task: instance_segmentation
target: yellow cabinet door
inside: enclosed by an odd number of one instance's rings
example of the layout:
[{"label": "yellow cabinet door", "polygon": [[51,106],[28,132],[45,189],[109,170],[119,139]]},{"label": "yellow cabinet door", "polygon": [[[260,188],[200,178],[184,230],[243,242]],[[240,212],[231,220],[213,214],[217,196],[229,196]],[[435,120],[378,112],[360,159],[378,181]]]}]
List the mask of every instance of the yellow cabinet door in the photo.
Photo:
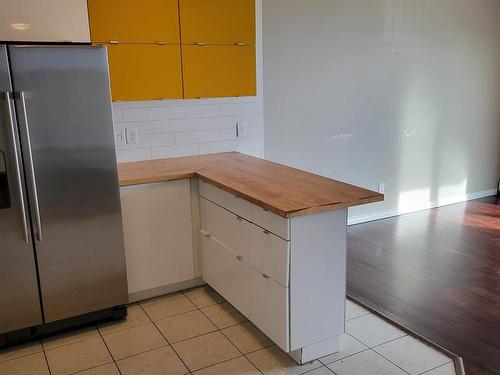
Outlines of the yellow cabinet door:
[{"label": "yellow cabinet door", "polygon": [[174,43],[179,43],[179,23],[178,0],[88,0],[88,9],[89,13],[92,42],[101,42],[118,41],[124,43],[152,43],[159,42]]},{"label": "yellow cabinet door", "polygon": [[204,46],[182,45],[183,63],[184,97],[189,98],[218,97],[247,96],[252,96],[256,95],[256,71],[255,46],[216,46],[210,45]]},{"label": "yellow cabinet door", "polygon": [[134,44],[113,44],[108,46],[108,53],[112,98],[121,101],[132,101],[182,98],[182,85],[180,55],[180,45]]},{"label": "yellow cabinet door", "polygon": [[255,45],[255,0],[179,0],[180,8],[181,32],[181,39],[183,44],[193,44],[197,43],[216,44],[229,44],[242,43],[251,45]]}]

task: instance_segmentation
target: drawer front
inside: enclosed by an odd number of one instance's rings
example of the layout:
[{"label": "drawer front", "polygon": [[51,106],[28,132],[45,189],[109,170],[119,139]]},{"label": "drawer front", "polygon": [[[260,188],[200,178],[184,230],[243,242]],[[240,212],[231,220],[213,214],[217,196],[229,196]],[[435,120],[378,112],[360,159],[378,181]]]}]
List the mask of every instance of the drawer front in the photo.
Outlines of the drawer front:
[{"label": "drawer front", "polygon": [[271,212],[265,210],[261,207],[253,204],[251,206],[251,221],[260,226],[275,234],[280,237],[286,240],[290,239],[289,219],[282,217]]},{"label": "drawer front", "polygon": [[243,260],[239,260],[236,254],[221,244],[202,230],[201,232],[203,279],[267,335],[272,340],[285,351],[289,351],[289,296],[288,289],[282,286]]},{"label": "drawer front", "polygon": [[230,249],[236,254],[241,256],[246,262],[251,264],[284,286],[288,288],[289,272],[289,242],[265,230],[254,224],[249,222],[202,197],[200,203],[201,228],[206,231],[218,241]]},{"label": "drawer front", "polygon": [[249,202],[219,188],[215,186],[200,180],[199,183],[199,192],[201,196],[207,199],[248,220],[251,220],[252,204]]},{"label": "drawer front", "polygon": [[254,288],[255,301],[253,306],[255,317],[250,320],[261,330],[275,343],[287,353],[289,350],[289,306],[288,293],[289,289],[282,286],[270,278],[263,277],[262,273],[258,273],[252,283],[252,288]]},{"label": "drawer front", "polygon": [[242,225],[246,227],[245,234],[247,238],[241,245],[245,250],[241,252],[242,257],[245,254],[251,254],[250,261],[260,270],[285,287],[288,287],[289,283],[290,245],[289,241],[286,241],[270,232],[251,223],[246,222]]},{"label": "drawer front", "polygon": [[238,254],[243,255],[241,249],[246,226],[243,224],[247,222],[236,215],[217,205],[205,198],[201,197],[200,202],[200,212],[201,228],[211,234],[218,241]]}]

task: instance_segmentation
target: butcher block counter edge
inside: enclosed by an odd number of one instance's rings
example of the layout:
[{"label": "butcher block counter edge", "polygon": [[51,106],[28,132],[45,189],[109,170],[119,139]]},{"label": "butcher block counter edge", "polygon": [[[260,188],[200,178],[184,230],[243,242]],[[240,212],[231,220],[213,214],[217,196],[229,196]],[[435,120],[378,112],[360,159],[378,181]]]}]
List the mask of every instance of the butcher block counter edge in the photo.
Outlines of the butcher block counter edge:
[{"label": "butcher block counter edge", "polygon": [[222,153],[162,159],[118,164],[119,183],[121,187],[127,186],[176,180],[197,177],[235,195],[283,217],[292,217],[328,211],[381,201],[385,198],[382,194],[304,171],[272,162],[235,152]]}]

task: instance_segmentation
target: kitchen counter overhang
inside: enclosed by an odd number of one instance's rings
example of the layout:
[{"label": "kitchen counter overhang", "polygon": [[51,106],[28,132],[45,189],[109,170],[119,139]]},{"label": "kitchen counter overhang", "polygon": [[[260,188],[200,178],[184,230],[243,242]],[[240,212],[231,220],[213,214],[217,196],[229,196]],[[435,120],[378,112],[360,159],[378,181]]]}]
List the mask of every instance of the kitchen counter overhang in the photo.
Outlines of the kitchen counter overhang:
[{"label": "kitchen counter overhang", "polygon": [[385,198],[382,194],[332,179],[276,163],[235,152],[213,154],[163,159],[119,164],[119,180],[120,186],[127,186],[168,181],[197,177],[220,188],[276,214],[286,218],[344,208],[381,201]]}]

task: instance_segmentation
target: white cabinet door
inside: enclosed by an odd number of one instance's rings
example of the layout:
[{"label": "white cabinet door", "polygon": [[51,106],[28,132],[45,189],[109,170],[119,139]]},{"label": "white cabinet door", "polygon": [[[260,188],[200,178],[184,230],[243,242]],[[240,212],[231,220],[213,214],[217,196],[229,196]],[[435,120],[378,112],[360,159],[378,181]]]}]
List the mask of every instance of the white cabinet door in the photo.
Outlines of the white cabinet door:
[{"label": "white cabinet door", "polygon": [[0,0],[0,40],[7,41],[42,42],[90,42],[90,36],[87,6],[87,0]]},{"label": "white cabinet door", "polygon": [[251,203],[228,192],[211,184],[205,182],[200,180],[199,183],[199,190],[200,196],[204,197],[209,200],[223,207],[239,216],[248,220],[251,220]]},{"label": "white cabinet door", "polygon": [[194,256],[193,249],[190,186],[189,179],[175,181],[140,185],[121,188],[121,198],[128,280],[129,294],[194,279]]},{"label": "white cabinet door", "polygon": [[202,230],[201,238],[202,246],[203,279],[232,304],[237,309],[257,326],[279,346],[285,351],[289,351],[289,310],[288,289],[266,276],[256,268],[242,259],[238,259],[238,255],[220,243],[207,232]]}]

